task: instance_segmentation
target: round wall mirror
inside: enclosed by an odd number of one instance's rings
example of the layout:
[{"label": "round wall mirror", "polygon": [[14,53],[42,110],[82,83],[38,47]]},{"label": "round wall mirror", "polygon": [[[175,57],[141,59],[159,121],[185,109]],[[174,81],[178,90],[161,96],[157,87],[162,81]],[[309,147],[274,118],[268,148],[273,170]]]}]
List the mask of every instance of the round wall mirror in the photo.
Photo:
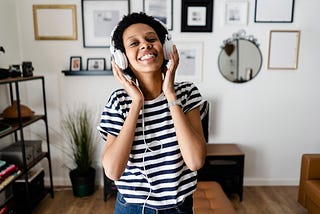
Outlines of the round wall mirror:
[{"label": "round wall mirror", "polygon": [[233,37],[224,41],[224,43],[221,47],[221,51],[219,55],[218,63],[219,69],[222,75],[228,80],[235,83],[243,83],[251,80],[256,77],[259,72],[261,68],[262,62],[262,55],[256,40],[253,36],[245,36],[245,32],[242,30],[237,33],[233,34]]}]

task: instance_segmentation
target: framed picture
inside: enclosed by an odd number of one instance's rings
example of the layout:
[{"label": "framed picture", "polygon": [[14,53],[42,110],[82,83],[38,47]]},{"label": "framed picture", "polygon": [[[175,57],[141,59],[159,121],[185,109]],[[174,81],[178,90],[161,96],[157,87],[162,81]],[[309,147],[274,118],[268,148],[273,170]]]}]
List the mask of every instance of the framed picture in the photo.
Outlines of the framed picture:
[{"label": "framed picture", "polygon": [[173,4],[172,0],[143,0],[143,9],[145,13],[152,16],[156,18],[165,24],[168,30],[172,30],[173,28],[173,18],[172,20],[173,14]]},{"label": "framed picture", "polygon": [[82,57],[80,56],[71,56],[70,59],[70,71],[78,71],[82,70]]},{"label": "framed picture", "polygon": [[294,9],[294,0],[280,0],[282,1],[274,0],[255,0],[255,12],[254,21],[258,23],[274,23],[272,22],[281,23],[292,23],[293,21]]},{"label": "framed picture", "polygon": [[225,17],[224,18],[224,24],[229,25],[234,25],[232,24],[241,25],[247,25],[248,23],[248,2],[246,1],[226,1],[224,4]]},{"label": "framed picture", "polygon": [[130,4],[130,0],[82,0],[82,9],[83,39],[83,46],[87,48],[105,48],[110,46],[110,41],[108,38],[114,28],[122,18],[125,14],[126,16],[129,12]]},{"label": "framed picture", "polygon": [[299,44],[300,42],[300,31],[291,30],[280,31],[282,30],[274,30],[270,31],[268,65],[268,69],[283,69],[290,70],[297,69],[298,65]]},{"label": "framed picture", "polygon": [[33,14],[34,30],[35,40],[77,40],[77,30],[76,5],[33,5]]},{"label": "framed picture", "polygon": [[202,42],[190,41],[177,41],[176,44],[177,48],[179,52],[179,65],[177,69],[176,75],[176,79],[183,81],[201,82],[202,80],[203,50],[203,44]]},{"label": "framed picture", "polygon": [[212,32],[213,14],[213,0],[201,0],[203,1],[195,0],[182,0],[181,24],[181,32]]},{"label": "framed picture", "polygon": [[105,63],[105,58],[88,58],[87,61],[87,70],[97,71],[98,70],[105,70],[105,66],[106,62]]}]

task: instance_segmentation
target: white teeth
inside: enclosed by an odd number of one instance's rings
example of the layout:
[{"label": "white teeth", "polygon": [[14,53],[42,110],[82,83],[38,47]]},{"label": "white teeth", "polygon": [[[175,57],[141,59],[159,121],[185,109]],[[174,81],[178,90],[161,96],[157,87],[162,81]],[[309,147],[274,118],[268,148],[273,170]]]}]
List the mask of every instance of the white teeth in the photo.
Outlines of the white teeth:
[{"label": "white teeth", "polygon": [[143,56],[139,59],[143,60],[146,60],[154,57],[154,55],[152,54],[148,54]]}]

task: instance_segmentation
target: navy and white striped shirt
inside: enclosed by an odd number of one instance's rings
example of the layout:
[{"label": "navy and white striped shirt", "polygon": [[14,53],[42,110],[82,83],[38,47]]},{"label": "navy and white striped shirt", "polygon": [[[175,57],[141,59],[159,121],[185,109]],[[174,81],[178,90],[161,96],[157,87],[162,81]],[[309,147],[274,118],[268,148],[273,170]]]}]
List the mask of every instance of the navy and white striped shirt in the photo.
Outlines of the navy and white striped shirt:
[{"label": "navy and white striped shirt", "polygon": [[[184,161],[180,151],[172,118],[168,106],[167,100],[163,93],[154,99],[145,101],[143,109],[140,113],[136,127],[134,141],[127,165],[123,174],[115,183],[119,191],[124,197],[127,202],[142,205],[156,209],[166,209],[175,207],[187,197],[193,193],[196,187],[196,181],[197,172],[189,170]],[[131,99],[124,89],[120,89],[113,92],[108,102],[103,111],[100,124],[98,129],[105,141],[107,134],[118,135],[130,109]],[[203,101],[198,89],[193,83],[183,82],[179,83],[175,83],[175,91],[182,104],[184,114],[199,106],[202,119],[208,110],[207,102]]]}]

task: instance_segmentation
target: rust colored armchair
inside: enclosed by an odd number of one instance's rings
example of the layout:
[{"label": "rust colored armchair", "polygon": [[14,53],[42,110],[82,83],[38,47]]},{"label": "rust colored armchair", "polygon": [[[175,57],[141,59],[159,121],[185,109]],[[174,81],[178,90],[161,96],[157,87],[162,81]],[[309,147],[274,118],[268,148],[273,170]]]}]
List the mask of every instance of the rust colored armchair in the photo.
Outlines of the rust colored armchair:
[{"label": "rust colored armchair", "polygon": [[320,154],[303,154],[302,156],[301,163],[300,182],[299,187],[298,202],[302,205],[307,209],[309,214],[319,214],[320,210]]}]

